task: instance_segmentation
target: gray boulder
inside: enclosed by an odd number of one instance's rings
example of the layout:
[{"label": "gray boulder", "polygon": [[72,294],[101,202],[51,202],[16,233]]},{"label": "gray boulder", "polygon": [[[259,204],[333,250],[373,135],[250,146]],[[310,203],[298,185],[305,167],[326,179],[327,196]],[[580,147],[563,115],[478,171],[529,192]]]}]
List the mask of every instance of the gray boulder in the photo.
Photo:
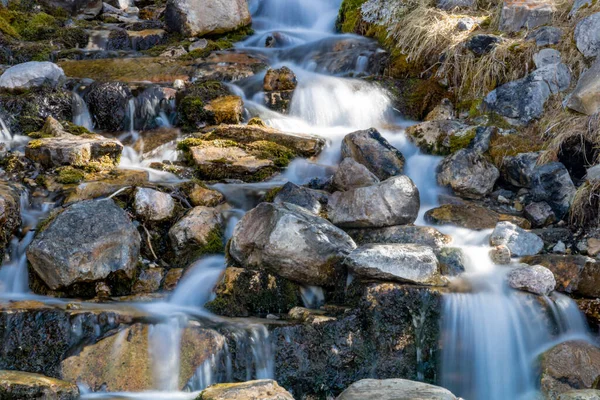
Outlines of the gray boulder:
[{"label": "gray boulder", "polygon": [[588,115],[592,115],[600,111],[600,58],[593,63],[591,67],[582,74],[579,79],[576,87],[569,97],[566,102],[567,107],[578,112]]},{"label": "gray boulder", "polygon": [[389,226],[411,224],[416,220],[420,206],[420,199],[418,190],[410,178],[402,175],[390,178],[376,185],[349,190],[345,192],[336,192],[330,196],[328,207],[328,217],[335,225],[346,228],[377,228]]},{"label": "gray boulder", "polygon": [[354,241],[344,232],[326,220],[311,213],[301,207],[287,203],[280,204],[262,203],[245,215],[236,226],[229,247],[229,255],[242,267],[263,269],[293,281],[309,285],[332,286],[338,282],[339,277],[335,267],[336,259],[340,261],[356,247]]},{"label": "gray boulder", "polygon": [[536,68],[541,68],[550,65],[557,64],[561,63],[561,55],[559,51],[551,48],[547,48],[539,51],[538,53],[534,54],[533,58]]},{"label": "gray boulder", "polygon": [[352,384],[338,396],[336,400],[430,400],[458,400],[449,390],[440,387],[424,383],[402,379],[387,379],[383,380],[369,379],[364,379]]},{"label": "gray boulder", "polygon": [[344,191],[356,188],[370,186],[379,183],[380,181],[368,168],[352,159],[353,158],[344,158],[340,164],[335,174],[334,174],[332,182],[335,188],[341,191]]},{"label": "gray boulder", "polygon": [[439,264],[437,258],[431,248],[412,244],[368,244],[357,248],[346,257],[345,263],[355,275],[366,278],[404,282],[427,285],[440,285],[442,282],[440,278]]},{"label": "gray boulder", "polygon": [[437,0],[437,7],[441,9],[450,11],[456,9],[465,9],[463,8],[471,9],[476,7],[476,0]]},{"label": "gray boulder", "polygon": [[525,265],[511,270],[507,276],[507,282],[512,288],[529,292],[539,295],[547,296],[549,294],[556,288],[556,281],[552,272],[548,269],[539,265],[531,266]]},{"label": "gray boulder", "polygon": [[423,151],[430,154],[445,155],[451,154],[455,149],[459,143],[469,143],[475,135],[476,128],[456,120],[435,120],[433,121],[426,121],[407,128],[406,133],[411,140]]},{"label": "gray boulder", "polygon": [[500,30],[508,32],[517,32],[524,28],[530,30],[546,24],[551,21],[554,11],[554,4],[549,1],[530,0],[518,1],[513,1],[505,0],[501,13]]},{"label": "gray boulder", "polygon": [[560,28],[549,26],[546,26],[539,28],[532,32],[527,36],[527,39],[536,41],[536,46],[541,48],[547,46],[555,45],[559,44],[562,38],[563,34],[562,30]]},{"label": "gray boulder", "polygon": [[82,201],[74,204],[61,213],[42,231],[38,234],[27,250],[27,258],[36,274],[41,278],[50,289],[55,290],[68,287],[74,284],[100,281],[117,272],[132,279],[137,264],[140,248],[140,235],[124,210],[117,206],[112,199]]},{"label": "gray boulder", "polygon": [[0,90],[21,91],[39,87],[46,85],[52,87],[56,87],[64,82],[66,78],[63,70],[57,65],[51,62],[42,62],[32,61],[13,66],[9,68],[0,75]]},{"label": "gray boulder", "polygon": [[443,234],[433,227],[406,225],[393,226],[381,228],[349,229],[346,231],[355,241],[359,245],[374,243],[381,243],[416,244],[430,247],[437,249],[442,247],[450,243],[452,239],[450,236]]},{"label": "gray boulder", "polygon": [[458,276],[465,272],[465,266],[467,262],[467,258],[461,248],[449,247],[444,247],[436,252],[437,257],[440,264],[440,270],[443,275],[450,276]]},{"label": "gray boulder", "polygon": [[328,198],[328,193],[296,185],[291,182],[287,182],[281,189],[274,198],[273,202],[277,204],[286,203],[294,204],[304,208],[313,213],[318,214],[322,211],[324,204],[327,204]]},{"label": "gray boulder", "polygon": [[532,152],[530,153],[521,153],[514,156],[510,156],[504,157],[501,169],[501,173],[504,180],[517,187],[523,187],[527,188],[531,186],[532,177],[537,165],[539,159],[542,153],[540,152]]},{"label": "gray boulder", "polygon": [[490,245],[495,246],[506,245],[510,250],[512,255],[518,257],[538,254],[543,248],[544,244],[542,239],[535,234],[527,231],[510,222],[504,221],[497,224],[490,237]]},{"label": "gray boulder", "polygon": [[341,150],[343,158],[351,158],[365,166],[375,175],[381,180],[384,180],[402,173],[404,165],[404,158],[401,152],[390,144],[376,129],[372,128],[367,130],[357,131],[349,134],[344,137]]},{"label": "gray boulder", "polygon": [[134,201],[134,207],[137,215],[148,221],[160,221],[168,219],[172,217],[175,207],[175,203],[173,199],[169,194],[148,188],[137,188],[135,192]]},{"label": "gray boulder", "polygon": [[492,192],[496,181],[500,175],[498,169],[483,155],[472,149],[462,149],[444,159],[439,165],[438,170],[437,180],[440,185],[451,187],[454,192],[462,196],[469,198],[480,198],[487,195]]},{"label": "gray boulder", "polygon": [[168,29],[189,36],[201,36],[211,34],[221,34],[236,30],[251,23],[251,16],[248,7],[247,0],[205,0],[201,1],[187,0],[168,0],[165,12],[165,22]]},{"label": "gray boulder", "polygon": [[553,162],[537,167],[532,175],[531,192],[535,201],[544,201],[548,203],[559,220],[564,218],[570,208],[576,189],[566,168],[562,163],[557,162]]},{"label": "gray boulder", "polygon": [[579,21],[576,27],[574,36],[577,47],[584,56],[589,58],[597,56],[600,50],[600,13],[595,13]]},{"label": "gray boulder", "polygon": [[502,41],[501,37],[495,35],[485,34],[478,34],[472,36],[466,41],[465,45],[467,49],[477,56],[482,56],[490,52]]},{"label": "gray boulder", "polygon": [[534,202],[529,204],[525,207],[523,211],[525,216],[531,223],[533,228],[543,227],[548,225],[552,223],[557,219],[552,209],[549,204],[544,201],[540,202]]}]

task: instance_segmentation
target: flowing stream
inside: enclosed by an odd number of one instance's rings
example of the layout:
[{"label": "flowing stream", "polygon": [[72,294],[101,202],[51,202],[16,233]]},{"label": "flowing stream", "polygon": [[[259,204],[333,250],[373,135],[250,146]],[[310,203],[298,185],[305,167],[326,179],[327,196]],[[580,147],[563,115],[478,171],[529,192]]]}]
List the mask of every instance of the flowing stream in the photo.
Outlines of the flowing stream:
[{"label": "flowing stream", "polygon": [[[241,96],[250,115],[261,117],[268,125],[290,132],[317,134],[329,139],[330,144],[316,161],[295,159],[283,174],[272,181],[254,184],[218,184],[212,186],[223,193],[234,208],[229,211],[226,239],[244,213],[256,205],[261,193],[286,181],[302,184],[314,178],[327,178],[340,160],[340,144],[343,137],[353,131],[375,127],[404,154],[406,161],[405,171],[420,189],[422,206],[418,225],[425,225],[422,216],[426,210],[438,205],[438,197],[445,191],[436,184],[435,169],[441,158],[421,154],[404,136],[403,129],[411,123],[395,113],[388,95],[376,85],[352,77],[369,73],[369,66],[378,51],[369,40],[357,36],[335,34],[334,25],[341,0],[252,0],[251,5],[255,34],[237,45],[238,50],[265,54],[273,67],[287,66],[295,72],[298,82],[288,115],[279,114],[263,106],[262,82],[265,73],[231,84],[232,90]],[[439,384],[469,400],[525,399],[536,394],[535,359],[539,353],[555,342],[572,338],[587,339],[587,326],[572,300],[560,295],[548,296],[545,307],[526,294],[507,289],[503,279],[508,267],[495,266],[488,257],[488,231],[475,232],[464,229],[444,227],[439,229],[454,238],[452,246],[462,248],[468,259],[466,277],[475,289],[473,293],[445,294],[442,322],[442,355]],[[150,335],[150,352],[154,360],[157,392],[140,394],[85,393],[84,398],[102,398],[187,399],[195,396],[177,391],[182,328],[191,319],[213,318],[202,306],[210,299],[212,290],[225,266],[223,256],[210,256],[196,261],[169,300],[137,305],[143,310],[165,320],[153,326]],[[251,355],[247,371],[247,379],[274,377],[273,356],[267,329],[262,325],[240,322],[230,325],[241,343],[247,343]],[[12,255],[0,270],[0,290],[5,298],[26,293],[24,249],[32,239],[31,231],[12,245]],[[230,355],[226,349],[200,367],[186,389],[194,392],[212,383],[231,379]],[[144,159],[141,152],[127,146],[120,166],[127,168],[142,168],[153,172],[152,180],[158,181],[174,178],[147,168],[152,160],[176,159],[177,153],[171,147],[149,159]],[[334,45],[349,40],[355,41],[357,51],[339,53],[350,60],[336,64],[337,53],[328,53],[327,57],[316,57]],[[92,119],[80,96],[75,95],[76,123],[92,129]],[[302,290],[307,305],[318,306],[324,301],[321,287],[307,287]],[[137,105],[132,100],[129,110],[132,123],[129,136],[136,137],[134,122],[139,107],[146,111],[160,109],[154,104]],[[3,141],[10,145],[14,141],[1,119],[0,130]],[[163,126],[170,126],[169,117],[165,111],[152,113]],[[25,204],[23,213],[33,213]],[[338,69],[335,65],[352,66]]]}]

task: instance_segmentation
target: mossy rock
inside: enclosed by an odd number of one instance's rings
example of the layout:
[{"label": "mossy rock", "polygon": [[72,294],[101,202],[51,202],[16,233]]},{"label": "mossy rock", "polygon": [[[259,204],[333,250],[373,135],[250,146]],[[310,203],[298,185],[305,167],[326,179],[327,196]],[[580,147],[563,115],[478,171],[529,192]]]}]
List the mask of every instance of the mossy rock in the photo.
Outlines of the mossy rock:
[{"label": "mossy rock", "polygon": [[179,115],[179,124],[184,132],[193,132],[206,125],[214,123],[214,113],[204,108],[212,101],[220,97],[231,95],[226,86],[218,81],[206,80],[196,82],[188,87],[177,99],[177,108]]},{"label": "mossy rock", "polygon": [[68,121],[72,120],[72,94],[66,90],[58,89],[43,88],[32,90],[18,95],[5,93],[0,93],[0,112],[4,111],[10,117],[5,120],[12,132],[18,134],[27,134],[41,130],[47,117],[51,116],[57,120],[64,120]]},{"label": "mossy rock", "polygon": [[78,169],[68,166],[57,169],[58,174],[57,179],[58,182],[64,184],[75,184],[80,182],[85,179],[85,173]]},{"label": "mossy rock", "polygon": [[336,28],[339,32],[346,33],[360,33],[361,17],[361,7],[367,0],[343,0],[340,6],[336,23]]}]

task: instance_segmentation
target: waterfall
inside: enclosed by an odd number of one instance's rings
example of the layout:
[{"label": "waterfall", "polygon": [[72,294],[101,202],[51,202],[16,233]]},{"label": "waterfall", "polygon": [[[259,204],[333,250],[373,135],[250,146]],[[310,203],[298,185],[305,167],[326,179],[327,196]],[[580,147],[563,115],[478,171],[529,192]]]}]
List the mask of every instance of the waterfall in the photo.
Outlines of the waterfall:
[{"label": "waterfall", "polygon": [[94,128],[92,119],[87,105],[81,96],[75,91],[73,93],[73,123],[80,126],[84,127],[92,133]]}]

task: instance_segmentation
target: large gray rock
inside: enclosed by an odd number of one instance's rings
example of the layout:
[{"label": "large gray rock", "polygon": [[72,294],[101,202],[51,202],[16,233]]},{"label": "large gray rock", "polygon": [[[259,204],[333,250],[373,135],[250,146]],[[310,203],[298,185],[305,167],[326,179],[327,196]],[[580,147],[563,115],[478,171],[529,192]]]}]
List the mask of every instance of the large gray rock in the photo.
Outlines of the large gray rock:
[{"label": "large gray rock", "polygon": [[452,238],[440,232],[435,228],[423,226],[398,225],[389,227],[379,228],[353,229],[347,230],[347,233],[354,239],[357,244],[383,243],[416,244],[430,247],[437,249],[450,243]]},{"label": "large gray rock", "polygon": [[553,162],[537,167],[532,175],[531,188],[531,193],[535,201],[544,201],[548,203],[559,220],[563,218],[569,211],[576,189],[566,168],[562,163],[557,162]]},{"label": "large gray rock", "polygon": [[0,373],[0,398],[5,399],[36,399],[59,400],[75,400],[79,399],[79,389],[75,384],[48,377],[43,375],[18,371],[10,371],[2,370]]},{"label": "large gray rock", "polygon": [[451,187],[454,192],[462,196],[469,198],[480,198],[492,192],[496,181],[500,175],[498,169],[484,156],[478,152],[472,149],[462,149],[442,161],[438,168],[437,180],[440,185]]},{"label": "large gray rock", "polygon": [[524,266],[513,269],[508,273],[507,278],[508,283],[512,288],[529,292],[539,295],[547,296],[549,294],[556,288],[556,281],[552,272],[548,269],[540,265],[530,266]]},{"label": "large gray rock", "polygon": [[549,65],[557,64],[561,63],[561,55],[559,51],[551,48],[547,48],[539,51],[538,53],[534,54],[533,58],[536,68],[542,68]]},{"label": "large gray rock", "polygon": [[168,0],[165,12],[165,18],[166,26],[172,31],[181,33],[187,36],[201,36],[211,34],[221,34],[236,30],[251,23],[251,16],[248,7],[247,0],[205,0],[201,1],[191,0]]},{"label": "large gray rock", "polygon": [[451,392],[444,388],[420,382],[401,379],[387,379],[383,380],[369,379],[364,379],[352,384],[338,396],[336,400],[433,400],[456,400],[456,398]]},{"label": "large gray rock", "polygon": [[600,59],[597,59],[592,66],[581,75],[576,87],[565,103],[567,107],[578,112],[588,115],[596,114],[600,109]]},{"label": "large gray rock", "polygon": [[543,240],[535,234],[527,231],[510,222],[504,221],[498,223],[490,237],[490,245],[495,246],[506,245],[510,250],[512,255],[519,257],[538,254],[543,248]]},{"label": "large gray rock", "polygon": [[296,185],[291,182],[287,182],[281,189],[274,198],[273,202],[279,204],[284,203],[289,203],[297,205],[304,208],[313,213],[318,215],[321,212],[328,200],[328,193]]},{"label": "large gray rock", "polygon": [[280,204],[262,203],[247,213],[236,226],[229,247],[229,255],[243,267],[264,269],[280,276],[296,282],[312,285],[334,285],[339,278],[335,268],[336,260],[340,260],[352,251],[356,246],[350,236],[324,219],[315,215],[300,207],[287,203]]},{"label": "large gray rock", "polygon": [[542,153],[540,152],[532,152],[530,153],[521,153],[514,156],[510,156],[504,157],[501,169],[501,173],[504,180],[517,187],[523,187],[527,188],[531,186],[532,177],[537,165],[539,159]]},{"label": "large gray rock", "polygon": [[27,258],[36,273],[50,289],[55,290],[68,287],[77,283],[85,283],[103,280],[113,273],[119,273],[128,278],[132,278],[137,264],[140,248],[140,235],[124,210],[117,206],[112,199],[82,201],[74,204],[61,213],[41,232],[36,237],[27,250]]},{"label": "large gray rock", "polygon": [[65,81],[65,73],[59,66],[51,62],[40,62],[32,61],[13,66],[9,68],[0,75],[0,90],[21,91],[39,87],[46,85],[52,87],[56,87]]},{"label": "large gray rock", "polygon": [[579,21],[576,27],[574,36],[577,47],[584,56],[589,58],[597,56],[600,51],[600,13],[595,13]]},{"label": "large gray rock", "polygon": [[380,181],[368,168],[352,159],[353,158],[344,158],[340,164],[335,174],[334,174],[332,182],[335,188],[339,190],[344,191],[356,188],[370,186],[379,183]]},{"label": "large gray rock", "polygon": [[517,32],[524,28],[529,30],[545,24],[551,21],[554,11],[554,7],[553,2],[541,0],[505,0],[502,10],[500,25],[500,30],[511,32]]},{"label": "large gray rock", "polygon": [[420,199],[418,190],[410,178],[402,175],[390,178],[376,185],[349,190],[345,192],[336,192],[330,196],[328,207],[328,217],[335,225],[346,228],[376,228],[389,226],[411,224],[416,220],[420,206]]},{"label": "large gray rock", "polygon": [[349,134],[344,137],[341,150],[343,159],[349,157],[366,167],[381,180],[384,180],[402,173],[404,165],[404,158],[400,151],[394,147],[375,129],[373,128],[367,130],[357,131]]},{"label": "large gray rock", "polygon": [[103,0],[40,0],[40,4],[41,4],[51,9],[61,9],[73,16],[84,19],[92,19],[98,16],[101,12],[103,8]]},{"label": "large gray rock", "polygon": [[412,244],[368,244],[357,248],[346,257],[345,263],[354,274],[362,277],[374,279],[404,282],[427,285],[440,285],[441,283],[438,260],[431,248]]},{"label": "large gray rock", "polygon": [[171,195],[149,188],[137,188],[135,192],[134,201],[134,207],[137,215],[149,221],[160,221],[168,219],[174,214],[175,203]]}]

